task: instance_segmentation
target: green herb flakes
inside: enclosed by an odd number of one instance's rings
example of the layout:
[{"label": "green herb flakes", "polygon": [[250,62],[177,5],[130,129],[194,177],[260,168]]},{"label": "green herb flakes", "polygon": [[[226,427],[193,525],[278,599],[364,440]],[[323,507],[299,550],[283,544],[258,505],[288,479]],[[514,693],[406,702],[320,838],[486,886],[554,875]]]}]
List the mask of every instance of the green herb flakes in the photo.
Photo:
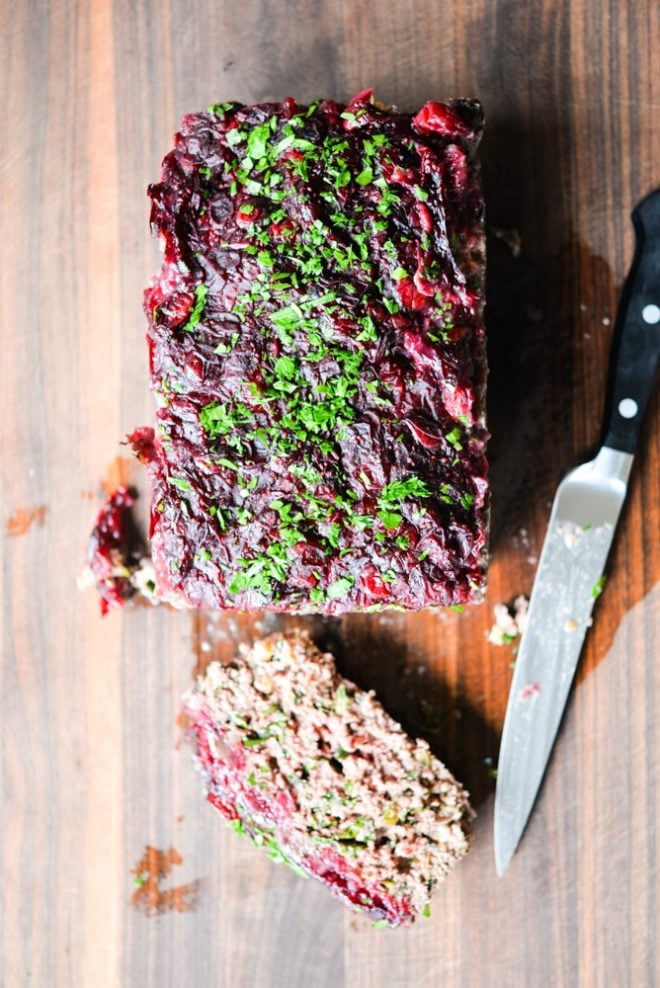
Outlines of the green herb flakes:
[{"label": "green herb flakes", "polygon": [[405,500],[409,498],[425,498],[431,496],[431,492],[426,484],[421,478],[413,476],[405,480],[395,481],[385,486],[382,490],[379,497],[379,501],[384,504],[389,504]]},{"label": "green herb flakes", "polygon": [[380,510],[377,515],[383,523],[386,529],[391,530],[397,529],[404,519],[399,513],[385,510]]},{"label": "green herb flakes", "polygon": [[193,307],[187,320],[182,327],[183,330],[191,332],[198,326],[202,317],[205,307],[208,294],[208,287],[204,284],[200,284],[196,286],[194,293],[195,301]]},{"label": "green herb flakes", "polygon": [[341,578],[329,585],[327,592],[329,599],[339,599],[347,596],[355,583],[354,577],[349,576]]},{"label": "green herb flakes", "polygon": [[186,491],[192,491],[192,487],[190,483],[186,480],[182,478],[172,476],[167,479],[169,484],[176,487],[181,490]]}]

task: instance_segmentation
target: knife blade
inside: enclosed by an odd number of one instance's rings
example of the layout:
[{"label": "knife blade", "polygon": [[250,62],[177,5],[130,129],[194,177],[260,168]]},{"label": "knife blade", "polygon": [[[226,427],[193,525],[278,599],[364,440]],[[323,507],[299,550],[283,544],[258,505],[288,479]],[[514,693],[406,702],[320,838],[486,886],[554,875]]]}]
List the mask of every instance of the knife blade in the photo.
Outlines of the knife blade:
[{"label": "knife blade", "polygon": [[660,351],[660,189],[638,204],[632,215],[636,238],[635,256],[617,314],[610,363],[610,377],[604,426],[605,439],[595,458],[571,471],[562,481],[557,490],[534,583],[511,686],[499,754],[495,803],[494,838],[496,872],[502,876],[520,842],[542,783],[569,694],[596,599],[603,586],[605,566],[624,501],[643,414],[653,388]]}]

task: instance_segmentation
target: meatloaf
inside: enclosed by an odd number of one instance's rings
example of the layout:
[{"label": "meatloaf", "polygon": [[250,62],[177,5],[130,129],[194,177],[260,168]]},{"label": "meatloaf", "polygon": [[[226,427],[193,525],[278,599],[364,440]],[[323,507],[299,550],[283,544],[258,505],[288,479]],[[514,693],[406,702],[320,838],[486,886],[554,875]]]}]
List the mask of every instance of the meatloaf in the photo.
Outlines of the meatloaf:
[{"label": "meatloaf", "polygon": [[86,566],[78,581],[81,589],[91,586],[95,586],[99,596],[101,614],[105,616],[111,609],[119,608],[137,596],[154,605],[161,601],[156,594],[153,566],[131,514],[136,495],[126,487],[121,485],[107,495],[99,511],[88,542]]},{"label": "meatloaf", "polygon": [[380,108],[365,90],[346,106],[327,99],[302,106],[293,99],[250,106],[227,102],[185,117],[157,184],[150,186],[152,232],[161,240],[164,256],[161,271],[145,295],[152,386],[158,402],[157,429],[150,444],[139,430],[139,450],[150,466],[153,558],[160,592],[192,606],[332,613],[396,606],[407,609],[469,602],[481,596],[485,580],[488,511],[484,419],[486,360],[483,318],[484,252],[483,204],[475,161],[483,114],[475,101],[428,102],[416,115]]},{"label": "meatloaf", "polygon": [[410,922],[420,914],[428,915],[431,891],[468,849],[468,825],[472,815],[466,793],[422,740],[411,740],[373,697],[338,675],[331,654],[322,654],[304,633],[269,636],[243,652],[227,667],[215,662],[184,700],[196,745],[195,761],[203,777],[207,798],[236,829],[296,871],[316,878],[345,904],[393,927]]}]

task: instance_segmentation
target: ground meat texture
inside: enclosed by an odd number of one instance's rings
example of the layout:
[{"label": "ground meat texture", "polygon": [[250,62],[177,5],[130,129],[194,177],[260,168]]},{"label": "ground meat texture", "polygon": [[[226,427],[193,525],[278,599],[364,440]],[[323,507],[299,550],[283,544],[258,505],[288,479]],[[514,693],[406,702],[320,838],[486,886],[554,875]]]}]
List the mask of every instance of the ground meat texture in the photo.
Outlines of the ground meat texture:
[{"label": "ground meat texture", "polygon": [[228,102],[185,117],[158,184],[150,186],[152,232],[163,242],[163,269],[145,294],[152,384],[159,405],[154,446],[139,448],[151,474],[153,556],[160,593],[194,606],[332,613],[396,606],[409,609],[469,602],[483,595],[488,515],[484,415],[486,364],[483,318],[484,250],[483,209],[475,156],[482,126],[480,104],[467,100],[426,104],[415,116],[377,107],[366,90],[345,106],[329,100],[301,106],[293,100],[250,106]]},{"label": "ground meat texture", "polygon": [[338,675],[331,655],[321,653],[304,633],[269,636],[241,653],[229,667],[214,662],[184,701],[196,744],[195,760],[203,778],[208,800],[242,833],[295,870],[317,878],[348,906],[392,927],[412,922],[419,914],[428,915],[431,891],[468,849],[468,826],[472,816],[467,794],[421,740],[411,740],[368,691],[364,692]]}]

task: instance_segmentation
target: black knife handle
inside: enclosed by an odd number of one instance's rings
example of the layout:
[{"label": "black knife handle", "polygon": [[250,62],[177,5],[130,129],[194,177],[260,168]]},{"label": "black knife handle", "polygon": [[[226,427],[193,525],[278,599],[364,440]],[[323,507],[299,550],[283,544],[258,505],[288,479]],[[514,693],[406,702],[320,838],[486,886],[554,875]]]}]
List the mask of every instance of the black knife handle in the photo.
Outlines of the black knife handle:
[{"label": "black knife handle", "polygon": [[654,384],[660,351],[660,188],[649,195],[633,209],[632,218],[636,236],[635,256],[618,309],[610,359],[610,375],[604,427],[604,444],[619,451],[633,453],[637,444],[642,418]]}]

